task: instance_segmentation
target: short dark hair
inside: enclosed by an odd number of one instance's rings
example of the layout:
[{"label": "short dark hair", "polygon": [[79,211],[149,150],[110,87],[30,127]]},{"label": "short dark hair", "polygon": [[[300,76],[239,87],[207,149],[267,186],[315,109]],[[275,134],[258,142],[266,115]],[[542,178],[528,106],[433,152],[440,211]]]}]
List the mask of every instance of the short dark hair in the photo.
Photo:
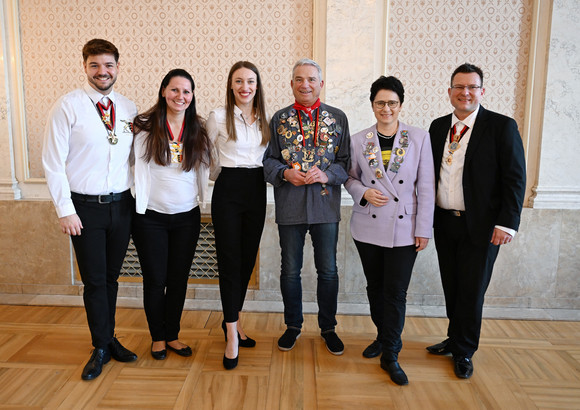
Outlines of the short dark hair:
[{"label": "short dark hair", "polygon": [[87,42],[83,47],[82,52],[83,57],[83,61],[86,62],[89,56],[99,55],[104,54],[110,54],[114,56],[116,63],[119,59],[119,52],[116,46],[110,42],[106,40],[102,39],[92,39]]},{"label": "short dark hair", "polygon": [[456,74],[461,73],[477,73],[480,78],[481,83],[480,86],[483,86],[483,74],[482,70],[478,67],[472,64],[466,63],[464,63],[455,69],[451,76],[451,81],[450,85],[453,86],[453,80]]},{"label": "short dark hair", "polygon": [[398,95],[401,106],[404,101],[404,89],[403,85],[399,79],[393,76],[381,76],[371,85],[370,94],[370,99],[371,103],[374,102],[375,98],[377,94],[380,90],[389,90],[394,92]]}]

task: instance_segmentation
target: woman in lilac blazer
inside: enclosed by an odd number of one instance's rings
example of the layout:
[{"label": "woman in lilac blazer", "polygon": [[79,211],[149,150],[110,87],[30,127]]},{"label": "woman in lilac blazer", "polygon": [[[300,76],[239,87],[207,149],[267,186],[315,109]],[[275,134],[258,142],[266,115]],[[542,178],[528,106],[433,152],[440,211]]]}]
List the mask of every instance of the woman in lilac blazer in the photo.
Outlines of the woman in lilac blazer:
[{"label": "woman in lilac blazer", "polygon": [[371,127],[351,136],[351,167],[348,180],[345,185],[354,201],[351,223],[351,232],[361,259],[367,282],[367,291],[372,319],[378,330],[377,339],[363,351],[363,356],[371,358],[382,354],[380,361],[382,368],[388,372],[393,382],[400,385],[408,385],[408,379],[398,362],[398,354],[402,347],[401,335],[404,325],[406,305],[406,295],[417,253],[425,248],[432,234],[435,187],[433,162],[429,135],[427,131],[404,124],[398,120],[404,100],[404,87],[396,77],[381,77],[372,84],[370,99],[377,123]]}]

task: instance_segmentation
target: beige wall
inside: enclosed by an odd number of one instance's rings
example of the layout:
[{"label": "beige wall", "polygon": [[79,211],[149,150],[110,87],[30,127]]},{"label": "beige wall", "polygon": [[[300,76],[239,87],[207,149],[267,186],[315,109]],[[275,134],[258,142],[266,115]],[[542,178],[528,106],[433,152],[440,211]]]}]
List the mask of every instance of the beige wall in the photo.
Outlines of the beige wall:
[{"label": "beige wall", "polygon": [[196,101],[199,113],[205,117],[211,109],[224,105],[227,75],[232,64],[240,60],[249,60],[258,66],[262,76],[268,107],[274,111],[291,102],[291,93],[288,86],[294,61],[300,58],[312,56],[312,5],[310,0],[294,0],[290,3],[271,0],[252,1],[246,0],[204,0],[173,2],[154,0],[131,1],[121,0],[96,1],[92,0],[54,0],[40,6],[37,0],[19,0],[19,7],[26,115],[27,141],[31,177],[42,177],[44,173],[40,161],[43,134],[48,110],[58,97],[86,82],[86,76],[82,69],[81,48],[88,39],[99,37],[110,40],[119,48],[121,69],[115,90],[135,101],[140,111],[146,110],[156,101],[159,85],[164,75],[172,68],[184,68],[192,74],[196,83]]}]

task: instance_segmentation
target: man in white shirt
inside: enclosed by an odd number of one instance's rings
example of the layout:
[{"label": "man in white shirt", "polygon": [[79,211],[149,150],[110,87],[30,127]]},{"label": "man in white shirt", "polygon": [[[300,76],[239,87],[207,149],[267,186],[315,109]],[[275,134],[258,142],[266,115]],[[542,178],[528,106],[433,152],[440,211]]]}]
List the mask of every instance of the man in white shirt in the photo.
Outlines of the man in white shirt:
[{"label": "man in white shirt", "polygon": [[122,346],[116,338],[114,333],[118,278],[130,237],[131,218],[134,202],[129,190],[133,182],[129,161],[133,141],[132,122],[137,112],[135,104],[124,96],[113,92],[113,86],[117,79],[119,52],[112,43],[101,39],[93,39],[85,44],[82,51],[84,68],[88,82],[85,86],[68,93],[57,101],[50,112],[44,139],[42,159],[49,190],[55,206],[62,232],[70,236],[74,247],[79,270],[84,286],[83,298],[94,350],[82,373],[82,380],[93,380],[101,374],[102,366],[112,358],[124,362],[135,361],[137,356]]},{"label": "man in white shirt", "polygon": [[515,121],[511,118],[485,109],[479,104],[485,92],[483,85],[483,74],[480,68],[470,64],[463,64],[453,72],[448,93],[454,112],[433,121],[429,130],[431,136],[434,159],[437,192],[434,222],[434,236],[445,297],[447,316],[449,320],[448,339],[427,348],[430,353],[438,355],[453,354],[455,375],[460,378],[470,378],[473,372],[472,357],[478,347],[481,326],[484,297],[491,278],[493,266],[499,251],[499,246],[511,242],[519,226],[525,190],[525,164],[523,144]]}]

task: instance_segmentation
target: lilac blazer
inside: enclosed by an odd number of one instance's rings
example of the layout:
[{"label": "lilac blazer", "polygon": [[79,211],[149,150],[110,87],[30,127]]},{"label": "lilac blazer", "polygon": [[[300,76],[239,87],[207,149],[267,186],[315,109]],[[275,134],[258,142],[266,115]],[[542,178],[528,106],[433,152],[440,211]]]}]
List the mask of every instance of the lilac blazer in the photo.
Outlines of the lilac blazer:
[{"label": "lilac blazer", "polygon": [[[415,237],[431,238],[435,200],[435,185],[433,160],[429,132],[399,122],[399,127],[395,138],[392,155],[387,169],[383,166],[380,151],[376,153],[379,165],[375,168],[370,165],[368,155],[364,153],[370,143],[380,148],[376,125],[351,136],[350,146],[351,150],[351,166],[348,179],[345,186],[354,201],[351,223],[351,233],[355,240],[384,247],[395,247],[415,245]],[[379,190],[390,199],[383,207],[375,207],[363,199],[364,192],[371,188]],[[404,155],[396,155],[397,148],[404,148]],[[400,162],[400,167],[396,169],[396,162]],[[403,138],[406,133],[407,141]]]}]

